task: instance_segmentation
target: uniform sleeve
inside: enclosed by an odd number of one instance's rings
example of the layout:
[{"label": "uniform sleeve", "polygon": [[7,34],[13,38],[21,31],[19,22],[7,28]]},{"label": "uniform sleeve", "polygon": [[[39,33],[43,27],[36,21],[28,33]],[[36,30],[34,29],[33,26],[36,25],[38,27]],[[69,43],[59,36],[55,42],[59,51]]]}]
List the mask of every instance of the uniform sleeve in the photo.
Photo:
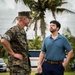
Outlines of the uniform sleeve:
[{"label": "uniform sleeve", "polygon": [[64,46],[67,52],[68,50],[68,53],[71,49],[72,51],[72,48],[67,38],[65,38],[64,42]]},{"label": "uniform sleeve", "polygon": [[14,28],[10,28],[9,30],[5,32],[6,33],[2,35],[2,38],[4,38],[8,40],[9,41],[11,41],[12,37],[13,39],[14,33]]}]

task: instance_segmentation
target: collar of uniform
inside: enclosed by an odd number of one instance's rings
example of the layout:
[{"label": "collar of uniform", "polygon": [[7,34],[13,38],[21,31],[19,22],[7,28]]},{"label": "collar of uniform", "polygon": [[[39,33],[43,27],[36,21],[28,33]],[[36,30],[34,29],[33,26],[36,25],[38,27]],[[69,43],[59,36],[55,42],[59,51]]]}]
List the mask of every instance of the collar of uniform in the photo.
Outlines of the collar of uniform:
[{"label": "collar of uniform", "polygon": [[20,26],[18,23],[17,25],[19,29],[25,29],[21,27]]}]

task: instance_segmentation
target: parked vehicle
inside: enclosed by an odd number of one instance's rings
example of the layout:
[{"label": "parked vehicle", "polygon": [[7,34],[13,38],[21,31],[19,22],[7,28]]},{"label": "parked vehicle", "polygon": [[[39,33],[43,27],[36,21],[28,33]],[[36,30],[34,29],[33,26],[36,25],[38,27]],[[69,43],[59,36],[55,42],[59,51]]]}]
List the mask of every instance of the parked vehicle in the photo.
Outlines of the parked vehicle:
[{"label": "parked vehicle", "polygon": [[0,72],[3,72],[1,71],[6,72],[7,68],[7,66],[3,59],[4,58],[0,58]]},{"label": "parked vehicle", "polygon": [[29,50],[30,59],[31,63],[31,67],[37,67],[39,58],[40,50]]}]

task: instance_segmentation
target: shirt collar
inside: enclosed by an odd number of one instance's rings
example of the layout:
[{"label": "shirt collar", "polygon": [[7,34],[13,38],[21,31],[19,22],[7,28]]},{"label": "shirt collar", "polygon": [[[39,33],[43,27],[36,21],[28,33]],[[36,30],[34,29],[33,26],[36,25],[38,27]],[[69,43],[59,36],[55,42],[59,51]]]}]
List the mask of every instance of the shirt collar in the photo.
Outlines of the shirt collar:
[{"label": "shirt collar", "polygon": [[[61,40],[62,37],[60,33],[58,33],[58,35],[57,39],[60,38]],[[51,40],[52,39],[52,35],[50,35]]]}]

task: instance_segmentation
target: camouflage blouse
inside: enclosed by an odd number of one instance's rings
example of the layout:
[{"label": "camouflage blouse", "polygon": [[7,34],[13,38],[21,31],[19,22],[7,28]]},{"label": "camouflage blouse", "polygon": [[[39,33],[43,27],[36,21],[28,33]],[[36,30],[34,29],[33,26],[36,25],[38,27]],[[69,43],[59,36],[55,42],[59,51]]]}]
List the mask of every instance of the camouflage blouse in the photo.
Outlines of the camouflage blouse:
[{"label": "camouflage blouse", "polygon": [[24,29],[19,27],[19,25],[17,25],[13,27],[8,30],[3,36],[3,38],[5,38],[10,42],[12,50],[16,53],[19,53],[23,55],[23,60],[20,60],[15,58],[10,55],[8,57],[8,66],[10,67],[19,66],[19,67],[24,69],[29,72],[31,71],[30,60],[29,61],[28,49],[28,45],[25,31]]}]

